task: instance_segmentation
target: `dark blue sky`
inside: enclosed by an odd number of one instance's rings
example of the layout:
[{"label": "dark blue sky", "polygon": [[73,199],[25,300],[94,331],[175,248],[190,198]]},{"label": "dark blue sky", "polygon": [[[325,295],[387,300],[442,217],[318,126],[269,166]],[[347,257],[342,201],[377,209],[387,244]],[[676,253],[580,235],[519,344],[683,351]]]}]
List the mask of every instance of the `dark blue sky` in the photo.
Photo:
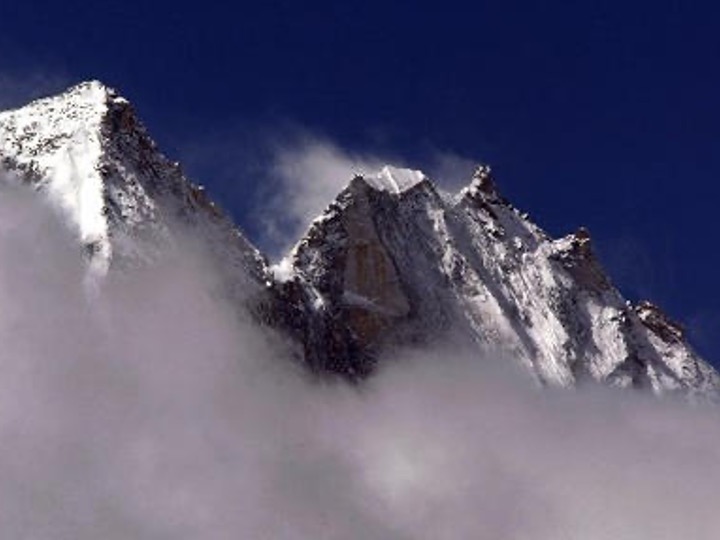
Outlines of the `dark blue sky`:
[{"label": "dark blue sky", "polygon": [[[3,2],[0,6],[0,92],[5,88],[5,104],[25,98],[36,89],[47,91],[81,79],[98,78],[120,89],[135,105],[166,153],[183,161],[193,177],[205,184],[255,237],[257,223],[246,217],[260,190],[252,170],[263,168],[265,156],[255,134],[291,125],[319,134],[352,151],[398,156],[421,168],[433,148],[491,163],[504,193],[552,234],[560,235],[587,224],[602,258],[618,286],[631,298],[650,297],[691,327],[699,349],[720,359],[720,295],[717,284],[716,183],[720,176],[720,69],[720,5],[711,1],[481,2],[468,3],[352,2],[241,2],[222,8],[219,2],[67,2]],[[233,174],[231,164],[240,160],[242,174]]]}]

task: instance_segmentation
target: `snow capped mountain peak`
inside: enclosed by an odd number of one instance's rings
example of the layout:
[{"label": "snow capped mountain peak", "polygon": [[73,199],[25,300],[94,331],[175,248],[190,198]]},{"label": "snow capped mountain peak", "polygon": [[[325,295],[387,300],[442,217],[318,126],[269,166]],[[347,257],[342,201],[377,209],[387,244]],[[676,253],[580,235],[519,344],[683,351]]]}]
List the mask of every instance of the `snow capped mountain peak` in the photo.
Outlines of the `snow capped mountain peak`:
[{"label": "snow capped mountain peak", "polygon": [[39,148],[42,143],[48,143],[47,139],[53,138],[57,147],[63,138],[69,138],[88,131],[99,129],[111,103],[120,104],[128,104],[127,100],[119,96],[116,91],[97,81],[86,81],[71,87],[61,94],[36,100],[21,108],[10,111],[0,112],[0,121],[3,126],[2,135],[7,141],[14,131],[23,144],[35,144],[35,151],[48,150],[47,146]]},{"label": "snow capped mountain peak", "polygon": [[385,165],[376,173],[362,177],[367,184],[376,190],[398,195],[412,188],[422,182],[428,180],[426,175],[420,171],[407,168],[402,168],[389,165]]},{"label": "snow capped mountain peak", "polygon": [[97,80],[78,84],[57,96],[37,100],[17,110],[0,113],[0,154],[4,168],[18,171],[42,190],[63,215],[78,235],[82,243],[93,254],[91,268],[93,272],[102,274],[107,271],[112,249],[108,236],[108,224],[104,211],[104,187],[99,165],[102,154],[102,125],[108,109],[108,101],[113,99],[125,101]]},{"label": "snow capped mountain peak", "polygon": [[102,82],[98,80],[83,81],[72,86],[57,96],[41,99],[36,101],[52,100],[57,101],[68,100],[78,102],[90,102],[103,106],[109,97],[113,98],[124,99],[117,95],[117,91]]},{"label": "snow capped mountain peak", "polygon": [[86,256],[91,277],[103,276],[115,260],[134,263],[151,258],[160,246],[173,243],[172,221],[180,221],[208,239],[208,245],[232,259],[230,267],[244,266],[254,276],[265,275],[264,259],[204,192],[185,177],[177,163],[171,162],[161,153],[137,117],[131,104],[114,90],[97,81],[79,83],[57,96],[39,99],[20,109],[0,113],[0,163],[22,181],[38,190],[62,216],[76,234]]},{"label": "snow capped mountain peak", "polygon": [[[357,177],[313,225],[283,264],[283,287],[298,312],[307,313],[313,323],[296,328],[313,364],[352,375],[367,372],[373,361],[372,353],[389,345],[430,343],[442,335],[464,336],[480,346],[505,349],[544,383],[567,386],[590,379],[624,387],[641,387],[661,392],[718,393],[720,378],[682,339],[681,330],[651,304],[628,305],[612,284],[594,254],[589,233],[584,227],[560,239],[551,238],[499,194],[488,166],[478,166],[469,185],[454,198],[442,197],[422,172],[386,167],[373,177]],[[345,358],[324,352],[343,350]],[[431,189],[411,189],[425,182]]]}]

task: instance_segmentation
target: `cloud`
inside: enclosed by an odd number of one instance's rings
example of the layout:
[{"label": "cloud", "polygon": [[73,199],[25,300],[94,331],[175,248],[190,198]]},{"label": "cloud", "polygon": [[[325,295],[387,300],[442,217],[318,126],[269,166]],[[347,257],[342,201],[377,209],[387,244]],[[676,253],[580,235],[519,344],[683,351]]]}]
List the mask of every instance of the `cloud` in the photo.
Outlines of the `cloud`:
[{"label": "cloud", "polygon": [[194,177],[208,181],[210,190],[221,200],[227,201],[235,219],[261,249],[275,258],[281,257],[297,242],[315,217],[319,216],[356,174],[371,173],[380,169],[385,163],[398,160],[343,149],[326,138],[290,121],[274,120],[266,123],[248,122],[247,124],[218,127],[181,144],[182,160]]},{"label": "cloud", "polygon": [[65,89],[70,83],[69,78],[61,73],[50,70],[33,69],[29,70],[0,71],[0,110],[10,109],[22,106],[37,98],[52,95]]},{"label": "cloud", "polygon": [[712,464],[718,458],[716,412],[595,388],[578,393],[533,390],[486,365],[480,369],[466,358],[448,362],[448,353],[414,354],[411,366],[395,366],[376,382],[375,392],[362,408],[362,441],[351,440],[375,493],[381,497],[386,517],[412,538],[673,538],[689,534],[694,538],[713,538],[720,526],[711,509],[718,490]]},{"label": "cloud", "polygon": [[561,391],[538,388],[515,372],[512,360],[493,350],[479,356],[450,343],[428,350],[396,351],[379,374],[359,388],[308,380],[291,361],[277,337],[258,327],[217,294],[221,278],[194,242],[187,242],[151,267],[110,273],[97,295],[88,298],[83,287],[84,268],[75,238],[33,192],[0,184],[0,537],[72,539],[331,539],[444,540],[468,538],[547,539],[716,539],[720,533],[716,504],[720,488],[720,424],[717,409],[602,388]]},{"label": "cloud", "polygon": [[455,192],[469,184],[475,169],[480,163],[476,160],[468,158],[454,152],[435,149],[428,153],[430,156],[427,173],[441,188],[451,192]]},{"label": "cloud", "polygon": [[415,162],[399,154],[389,154],[373,148],[360,150],[344,147],[321,133],[292,121],[273,118],[263,122],[250,120],[201,130],[201,135],[193,131],[192,138],[179,143],[181,161],[193,177],[208,184],[209,189],[216,199],[226,202],[236,221],[256,244],[274,259],[279,259],[303,236],[313,219],[319,216],[355,175],[376,173],[386,164],[423,170],[442,189],[453,193],[468,184],[477,162],[454,152],[427,145],[422,162]]},{"label": "cloud", "polygon": [[258,242],[276,255],[283,254],[301,238],[313,219],[319,216],[336,197],[354,176],[372,174],[388,164],[400,167],[421,168],[442,189],[453,192],[468,184],[477,163],[452,152],[435,150],[430,153],[430,158],[426,164],[410,164],[401,156],[384,156],[363,152],[354,152],[340,147],[328,140],[299,129],[294,137],[272,145],[270,172],[267,184],[272,187],[263,190],[264,203],[255,215],[263,222],[263,235]]},{"label": "cloud", "polygon": [[377,172],[388,161],[383,158],[345,151],[327,140],[303,133],[290,141],[273,145],[269,179],[272,189],[267,205],[262,208],[262,221],[264,225],[264,237],[260,241],[261,245],[270,246],[270,250],[282,254],[299,240],[314,218],[320,215],[354,176]]}]

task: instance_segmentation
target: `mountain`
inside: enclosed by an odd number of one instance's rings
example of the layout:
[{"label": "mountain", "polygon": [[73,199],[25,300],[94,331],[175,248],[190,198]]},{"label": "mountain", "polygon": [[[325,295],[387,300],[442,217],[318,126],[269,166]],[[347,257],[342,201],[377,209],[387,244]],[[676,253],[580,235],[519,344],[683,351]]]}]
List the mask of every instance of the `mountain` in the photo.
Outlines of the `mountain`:
[{"label": "mountain", "polygon": [[120,267],[148,262],[158,251],[173,243],[178,232],[171,229],[180,223],[209,246],[226,267],[228,274],[243,282],[248,274],[253,277],[252,283],[263,282],[267,266],[261,254],[207,196],[202,188],[189,181],[183,174],[179,165],[162,155],[138,119],[131,104],[111,89],[95,80],[74,86],[61,95],[38,100],[18,110],[0,113],[0,156],[3,168],[30,184],[64,215],[73,228],[88,260],[90,277],[100,278],[113,266]]},{"label": "mountain", "polygon": [[107,272],[152,261],[158,250],[175,242],[179,234],[192,236],[207,246],[223,270],[229,295],[252,300],[241,307],[295,343],[298,356],[314,371],[338,373],[357,381],[371,373],[382,353],[400,346],[426,346],[451,337],[474,345],[480,355],[493,348],[517,359],[543,384],[566,386],[591,381],[664,392],[713,395],[720,391],[720,375],[696,354],[685,338],[682,328],[650,301],[632,305],[614,287],[594,255],[589,234],[584,228],[559,240],[551,238],[500,195],[488,167],[478,167],[468,186],[455,195],[444,194],[423,172],[387,166],[375,174],[354,177],[284,259],[273,267],[208,196],[157,150],[128,101],[98,82],[87,82],[17,110],[0,113],[0,155],[3,167],[19,181],[31,185],[69,219],[88,259],[88,276],[98,282]]},{"label": "mountain", "polygon": [[396,344],[427,344],[445,334],[463,334],[483,348],[500,348],[521,361],[541,382],[565,386],[588,380],[604,381],[616,385],[648,388],[658,392],[678,390],[712,392],[718,389],[718,374],[690,348],[680,327],[649,302],[630,305],[613,286],[593,254],[590,236],[584,228],[562,239],[552,239],[500,195],[487,167],[478,168],[469,186],[453,197],[442,194],[422,172],[386,167],[375,176],[356,177],[313,225],[282,264],[279,280],[303,288],[316,309],[332,314],[330,321],[342,320],[359,351],[378,351]]}]

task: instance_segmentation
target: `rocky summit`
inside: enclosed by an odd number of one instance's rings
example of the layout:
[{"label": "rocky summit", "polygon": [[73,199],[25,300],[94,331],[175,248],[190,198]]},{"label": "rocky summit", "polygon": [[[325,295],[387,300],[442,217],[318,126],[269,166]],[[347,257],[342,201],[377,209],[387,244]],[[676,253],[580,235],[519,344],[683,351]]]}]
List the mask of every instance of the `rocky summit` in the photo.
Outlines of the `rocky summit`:
[{"label": "rocky summit", "polygon": [[375,174],[353,177],[286,256],[273,266],[200,187],[187,179],[180,167],[161,154],[127,100],[96,81],[79,84],[58,96],[41,99],[19,109],[0,113],[0,159],[8,181],[30,185],[70,222],[87,260],[87,278],[100,287],[107,274],[151,262],[164,246],[174,244],[182,233],[203,243],[221,269],[226,293],[239,307],[293,345],[299,359],[314,372],[339,374],[358,382],[370,374],[388,351],[405,346],[426,347],[445,339],[458,339],[481,355],[497,350],[526,368],[541,384],[565,386],[591,381],[664,393],[715,396],[720,389],[719,374],[692,349],[681,326],[648,301],[634,305],[624,299],[596,260],[589,233],[584,229],[554,240],[502,196],[487,166],[479,166],[467,186],[455,195],[445,194],[421,171],[385,166]]}]

